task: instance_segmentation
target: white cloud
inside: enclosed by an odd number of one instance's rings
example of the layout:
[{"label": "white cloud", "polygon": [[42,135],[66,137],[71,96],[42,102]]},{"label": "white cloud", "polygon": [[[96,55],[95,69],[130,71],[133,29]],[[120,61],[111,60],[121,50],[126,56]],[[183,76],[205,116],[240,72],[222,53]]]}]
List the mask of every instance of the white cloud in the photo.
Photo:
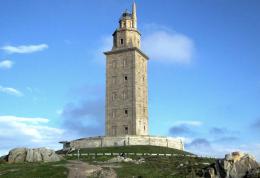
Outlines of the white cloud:
[{"label": "white cloud", "polygon": [[1,142],[0,147],[0,151],[2,154],[6,154],[8,150],[9,150],[15,147],[49,147],[55,149],[57,149],[59,146],[58,142],[61,140],[64,132],[64,130],[46,125],[50,120],[46,118],[32,118],[12,116],[0,116],[0,138]]},{"label": "white cloud", "polygon": [[3,60],[5,61],[1,61],[0,64],[0,69],[8,69],[12,68],[12,67],[14,64],[15,63],[10,60]]},{"label": "white cloud", "polygon": [[23,96],[23,93],[18,90],[14,88],[8,87],[4,87],[0,86],[0,94],[2,92],[3,93],[10,94],[8,95],[19,96],[17,97]]},{"label": "white cloud", "polygon": [[191,63],[192,58],[194,57],[194,53],[195,49],[193,40],[187,36],[183,34],[172,31],[165,27],[153,25],[149,25],[147,26],[146,27],[146,32],[144,35],[143,44],[142,42],[142,47],[145,53],[149,56],[151,60],[155,60],[165,62],[172,63],[187,64]]},{"label": "white cloud", "polygon": [[35,124],[42,123],[48,123],[49,121],[48,119],[44,118],[28,118],[24,117],[8,116],[0,116],[0,122],[5,122],[6,120],[14,122],[20,122],[31,123]]},{"label": "white cloud", "polygon": [[177,126],[183,125],[190,126],[201,126],[203,123],[200,121],[192,120],[188,120],[186,121],[177,121],[173,124]]},{"label": "white cloud", "polygon": [[46,44],[41,44],[37,45],[27,45],[15,46],[7,45],[2,47],[1,49],[10,54],[15,53],[32,53],[40,51],[42,51],[48,48],[48,45]]}]

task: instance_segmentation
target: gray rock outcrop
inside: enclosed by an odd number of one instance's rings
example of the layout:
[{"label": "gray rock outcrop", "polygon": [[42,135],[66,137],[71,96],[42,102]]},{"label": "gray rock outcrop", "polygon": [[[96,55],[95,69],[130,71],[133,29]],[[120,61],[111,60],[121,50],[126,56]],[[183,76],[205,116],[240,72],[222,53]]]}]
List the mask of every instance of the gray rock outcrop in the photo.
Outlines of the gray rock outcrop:
[{"label": "gray rock outcrop", "polygon": [[44,148],[28,149],[30,148],[16,148],[11,150],[7,156],[7,159],[8,163],[13,163],[32,162],[52,162],[59,161],[63,158],[62,157],[56,154],[54,150],[52,150]]},{"label": "gray rock outcrop", "polygon": [[138,160],[133,160],[133,159],[121,156],[116,156],[118,157],[115,157],[105,162],[110,163],[119,163],[124,162],[128,163],[141,164],[145,162],[146,161],[142,158],[141,158]]},{"label": "gray rock outcrop", "polygon": [[226,178],[244,178],[248,172],[252,169],[258,168],[259,166],[257,162],[253,156],[240,152],[234,152],[230,154],[227,154],[223,160],[219,160],[217,163],[219,165],[216,167],[221,168],[217,171],[225,170],[224,171],[222,174],[223,176],[224,174]]},{"label": "gray rock outcrop", "polygon": [[223,159],[216,160],[216,163],[210,166],[205,168],[204,170],[201,170],[196,174],[200,176],[198,177],[209,178],[259,178],[260,176],[260,166],[252,155],[240,152],[233,152],[233,153],[225,155],[225,158]]},{"label": "gray rock outcrop", "polygon": [[9,163],[21,163],[25,161],[26,159],[27,149],[25,148],[16,148],[11,150],[10,149],[9,155],[8,153],[7,159]]}]

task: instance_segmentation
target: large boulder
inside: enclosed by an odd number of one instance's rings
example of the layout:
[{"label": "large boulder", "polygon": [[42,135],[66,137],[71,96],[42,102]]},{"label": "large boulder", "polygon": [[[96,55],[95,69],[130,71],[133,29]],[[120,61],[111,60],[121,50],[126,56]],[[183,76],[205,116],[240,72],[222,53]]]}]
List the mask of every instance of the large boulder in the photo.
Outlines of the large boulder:
[{"label": "large boulder", "polygon": [[[255,158],[251,155],[240,152],[233,152],[233,153],[225,155],[225,157],[223,160],[219,160],[218,163],[220,169],[217,170],[220,172],[222,171],[222,175],[225,175],[226,178],[244,178],[248,172],[252,169],[258,168],[259,166]],[[224,169],[224,173],[223,171]]]},{"label": "large boulder", "polygon": [[259,165],[256,160],[253,156],[245,153],[239,152],[233,152],[233,153],[225,155],[224,159],[215,160],[217,161],[213,164],[204,168],[205,169],[198,170],[196,173],[197,176],[203,178],[259,178],[260,176],[260,169]]},{"label": "large boulder", "polygon": [[28,149],[30,148],[16,148],[11,150],[7,156],[8,163],[13,163],[32,162],[51,162],[60,161],[62,157],[56,154],[54,150],[52,150],[44,148]]},{"label": "large boulder", "polygon": [[10,151],[8,155],[8,163],[20,163],[25,162],[27,150],[27,148],[15,148],[11,150]]}]

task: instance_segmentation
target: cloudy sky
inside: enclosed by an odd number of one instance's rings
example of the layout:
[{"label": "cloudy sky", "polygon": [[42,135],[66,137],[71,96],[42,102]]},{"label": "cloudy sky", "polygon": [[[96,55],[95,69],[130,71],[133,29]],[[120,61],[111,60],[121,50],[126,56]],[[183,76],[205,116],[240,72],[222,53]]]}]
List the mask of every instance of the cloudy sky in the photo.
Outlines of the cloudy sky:
[{"label": "cloudy sky", "polygon": [[[137,0],[138,27],[142,34],[142,49],[150,58],[148,66],[149,94],[149,122],[151,135],[175,136],[184,139],[187,150],[203,155],[220,156],[231,151],[241,150],[254,154],[260,161],[260,5],[260,0],[218,0],[214,1],[202,0],[169,0],[159,1],[153,0],[145,1]],[[11,148],[21,146],[36,147],[45,146],[56,149],[62,148],[57,141],[104,134],[105,59],[102,52],[111,49],[111,35],[117,27],[120,15],[126,8],[130,9],[132,1],[124,0],[99,0],[95,1],[77,0],[9,0],[0,2],[0,142],[0,155],[5,153]]]}]

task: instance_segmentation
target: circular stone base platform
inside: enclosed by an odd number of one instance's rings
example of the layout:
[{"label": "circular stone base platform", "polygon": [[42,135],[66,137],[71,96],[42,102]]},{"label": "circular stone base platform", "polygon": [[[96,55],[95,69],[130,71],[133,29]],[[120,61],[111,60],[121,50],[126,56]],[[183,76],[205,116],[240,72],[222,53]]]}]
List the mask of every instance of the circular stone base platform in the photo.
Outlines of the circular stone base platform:
[{"label": "circular stone base platform", "polygon": [[115,136],[117,137],[103,136],[91,137],[83,138],[71,141],[69,142],[67,141],[59,142],[63,144],[63,150],[72,149],[90,148],[105,147],[123,146],[134,145],[146,145],[159,146],[178,149],[179,150],[184,150],[184,144],[181,139],[177,138],[170,137],[152,136],[141,136],[128,135],[124,136]]}]

